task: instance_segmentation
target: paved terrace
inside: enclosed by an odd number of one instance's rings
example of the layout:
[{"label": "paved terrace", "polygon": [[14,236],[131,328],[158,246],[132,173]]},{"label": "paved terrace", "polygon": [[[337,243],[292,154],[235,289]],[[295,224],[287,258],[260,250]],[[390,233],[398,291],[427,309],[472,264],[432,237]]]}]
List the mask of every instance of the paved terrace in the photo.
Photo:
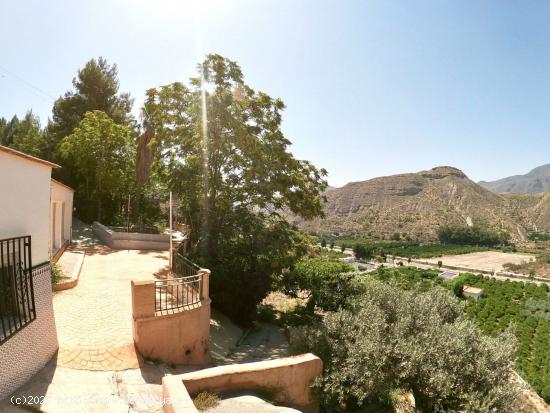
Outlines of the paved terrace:
[{"label": "paved terrace", "polygon": [[166,276],[168,263],[168,252],[114,250],[97,245],[74,247],[86,252],[79,283],[75,288],[55,293],[53,301],[59,341],[58,366],[88,370],[122,370],[139,367],[142,362],[134,347],[132,333],[130,280],[150,280],[152,276],[161,277]]}]

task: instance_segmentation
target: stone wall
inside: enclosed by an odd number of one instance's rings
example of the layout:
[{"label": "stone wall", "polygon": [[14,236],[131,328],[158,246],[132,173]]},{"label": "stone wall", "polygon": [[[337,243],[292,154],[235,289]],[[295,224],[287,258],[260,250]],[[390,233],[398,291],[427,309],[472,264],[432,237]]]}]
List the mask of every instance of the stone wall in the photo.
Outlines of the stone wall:
[{"label": "stone wall", "polygon": [[58,343],[53,309],[52,296],[51,275],[48,266],[45,270],[33,272],[36,319],[16,333],[0,346],[0,400],[7,397],[45,366],[58,349]]}]

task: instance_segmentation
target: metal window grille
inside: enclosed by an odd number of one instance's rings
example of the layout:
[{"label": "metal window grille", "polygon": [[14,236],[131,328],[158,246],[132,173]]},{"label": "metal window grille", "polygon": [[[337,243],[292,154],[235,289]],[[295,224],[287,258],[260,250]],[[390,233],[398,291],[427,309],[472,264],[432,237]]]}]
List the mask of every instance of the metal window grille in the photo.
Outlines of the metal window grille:
[{"label": "metal window grille", "polygon": [[36,318],[31,256],[31,236],[25,236],[0,240],[0,345],[26,326]]}]

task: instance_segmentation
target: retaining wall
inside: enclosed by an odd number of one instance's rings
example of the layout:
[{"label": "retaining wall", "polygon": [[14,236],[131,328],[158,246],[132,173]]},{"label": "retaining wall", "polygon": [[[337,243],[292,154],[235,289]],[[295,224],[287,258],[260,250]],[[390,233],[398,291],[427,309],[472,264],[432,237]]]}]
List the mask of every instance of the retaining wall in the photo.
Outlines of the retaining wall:
[{"label": "retaining wall", "polygon": [[201,301],[187,307],[164,314],[156,311],[155,298],[155,281],[131,281],[132,298],[133,338],[137,349],[145,358],[174,364],[197,365],[203,365],[210,362],[210,331],[211,301],[209,297],[209,270],[202,269],[198,272],[202,279],[201,284],[202,291],[200,291]]},{"label": "retaining wall", "polygon": [[180,375],[168,376],[163,377],[163,398],[165,402],[162,409],[166,413],[195,413],[199,411],[194,406],[190,396],[203,391],[221,392],[231,390],[257,390],[268,389],[273,392],[277,403],[291,406],[305,412],[318,412],[318,403],[312,398],[310,387],[316,377],[322,373],[322,361],[315,355],[309,353],[297,356],[251,363],[229,365],[210,368]]},{"label": "retaining wall", "polygon": [[45,271],[34,271],[33,275],[36,315],[36,319],[16,333],[0,346],[0,400],[7,397],[31,378],[49,361],[58,349],[58,343],[53,308],[52,297],[51,274],[48,266]]},{"label": "retaining wall", "polygon": [[169,250],[170,236],[166,234],[151,234],[139,233],[117,232],[106,226],[96,221],[93,223],[92,228],[95,235],[106,245],[113,249],[151,250]]}]

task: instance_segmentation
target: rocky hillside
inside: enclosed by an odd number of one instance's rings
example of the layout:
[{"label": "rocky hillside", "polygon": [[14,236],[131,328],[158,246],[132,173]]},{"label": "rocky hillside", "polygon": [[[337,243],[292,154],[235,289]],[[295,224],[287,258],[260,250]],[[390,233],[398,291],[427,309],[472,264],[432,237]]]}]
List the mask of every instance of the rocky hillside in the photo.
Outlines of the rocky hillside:
[{"label": "rocky hillside", "polygon": [[550,163],[536,168],[524,175],[518,175],[505,178],[496,181],[488,182],[483,181],[479,182],[480,185],[494,192],[501,193],[507,192],[514,193],[535,193],[550,192]]},{"label": "rocky hillside", "polygon": [[398,232],[403,237],[426,241],[436,239],[437,228],[444,224],[454,224],[471,225],[475,223],[485,223],[494,227],[507,230],[515,241],[522,241],[526,239],[526,230],[535,227],[540,231],[550,230],[550,195],[503,195],[494,193],[473,182],[460,170],[452,167],[442,166],[426,171],[376,178],[366,181],[350,183],[340,188],[334,189],[326,193],[327,202],[324,207],[325,218],[306,221],[292,217],[288,218],[300,227],[312,233],[342,235],[375,236],[390,236]]}]

